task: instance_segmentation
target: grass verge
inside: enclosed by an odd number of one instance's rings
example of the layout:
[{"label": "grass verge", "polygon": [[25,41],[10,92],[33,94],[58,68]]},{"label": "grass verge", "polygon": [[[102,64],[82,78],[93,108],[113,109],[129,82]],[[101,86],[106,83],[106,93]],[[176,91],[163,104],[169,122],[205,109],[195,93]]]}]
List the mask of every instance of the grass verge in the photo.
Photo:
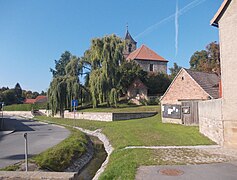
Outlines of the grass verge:
[{"label": "grass verge", "polygon": [[33,161],[42,169],[47,169],[55,171],[62,171],[70,165],[73,159],[76,159],[80,157],[86,150],[86,146],[87,140],[85,136],[82,132],[70,128],[71,133],[68,138],[64,140],[60,143],[53,147],[38,155],[34,157],[33,156]]}]

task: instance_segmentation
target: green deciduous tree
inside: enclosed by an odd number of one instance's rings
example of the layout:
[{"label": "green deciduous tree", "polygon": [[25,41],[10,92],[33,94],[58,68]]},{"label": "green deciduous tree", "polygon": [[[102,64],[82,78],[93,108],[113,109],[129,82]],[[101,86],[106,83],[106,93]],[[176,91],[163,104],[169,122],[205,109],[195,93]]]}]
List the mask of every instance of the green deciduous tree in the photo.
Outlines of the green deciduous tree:
[{"label": "green deciduous tree", "polygon": [[132,61],[125,61],[121,64],[120,69],[121,78],[120,81],[120,85],[122,93],[125,94],[128,88],[131,84],[137,77],[143,81],[146,81],[147,74],[148,73],[142,70],[142,69],[136,62]]},{"label": "green deciduous tree", "polygon": [[191,56],[190,61],[190,68],[196,70],[206,72],[215,72],[219,74],[220,74],[220,59],[219,44],[216,42],[211,42],[211,43],[207,45],[205,50],[197,51]]},{"label": "green deciduous tree", "polygon": [[152,74],[147,77],[147,80],[145,84],[146,84],[149,89],[149,94],[153,95],[162,94],[164,93],[169,86],[171,82],[171,81],[168,75],[163,73],[160,73],[156,74]]}]

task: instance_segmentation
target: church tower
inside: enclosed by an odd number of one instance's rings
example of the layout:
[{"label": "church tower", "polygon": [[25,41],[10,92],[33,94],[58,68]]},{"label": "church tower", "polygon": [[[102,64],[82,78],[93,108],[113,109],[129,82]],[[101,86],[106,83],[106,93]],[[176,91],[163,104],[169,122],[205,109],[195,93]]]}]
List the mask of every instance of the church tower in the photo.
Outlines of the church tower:
[{"label": "church tower", "polygon": [[136,50],[137,46],[136,47],[137,43],[134,39],[133,39],[128,30],[128,25],[126,29],[125,41],[126,45],[125,44],[124,55],[125,59],[127,58],[130,53]]}]

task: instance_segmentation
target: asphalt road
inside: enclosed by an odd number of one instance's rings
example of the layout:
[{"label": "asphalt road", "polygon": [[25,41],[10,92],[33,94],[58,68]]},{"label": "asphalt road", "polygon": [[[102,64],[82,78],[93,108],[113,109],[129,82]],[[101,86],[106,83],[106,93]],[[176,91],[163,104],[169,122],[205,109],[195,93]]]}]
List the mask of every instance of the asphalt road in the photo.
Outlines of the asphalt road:
[{"label": "asphalt road", "polygon": [[31,120],[28,120],[17,117],[5,117],[4,123],[6,127],[6,129],[15,130],[13,133],[5,135],[0,135],[0,168],[2,168],[9,165],[14,164],[22,160],[26,157],[24,156],[25,152],[25,141],[23,136],[24,132],[28,134],[28,149],[29,157],[34,156],[32,155],[38,154],[51,147],[57,144],[66,138],[71,132],[66,129],[56,125],[51,125]]}]

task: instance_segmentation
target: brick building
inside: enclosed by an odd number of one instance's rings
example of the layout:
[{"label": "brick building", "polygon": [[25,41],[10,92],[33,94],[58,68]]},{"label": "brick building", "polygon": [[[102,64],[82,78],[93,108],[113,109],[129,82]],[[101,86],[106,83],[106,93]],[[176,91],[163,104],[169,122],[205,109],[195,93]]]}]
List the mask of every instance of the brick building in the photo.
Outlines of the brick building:
[{"label": "brick building", "polygon": [[[181,124],[183,123],[182,118],[181,106],[183,102],[200,101],[219,98],[219,85],[220,79],[218,75],[214,73],[208,73],[195,71],[182,68],[176,76],[167,90],[160,100],[161,100],[162,112],[162,121],[165,122],[177,123]],[[166,111],[170,111],[165,116]],[[173,110],[168,110],[173,108]]]}]

